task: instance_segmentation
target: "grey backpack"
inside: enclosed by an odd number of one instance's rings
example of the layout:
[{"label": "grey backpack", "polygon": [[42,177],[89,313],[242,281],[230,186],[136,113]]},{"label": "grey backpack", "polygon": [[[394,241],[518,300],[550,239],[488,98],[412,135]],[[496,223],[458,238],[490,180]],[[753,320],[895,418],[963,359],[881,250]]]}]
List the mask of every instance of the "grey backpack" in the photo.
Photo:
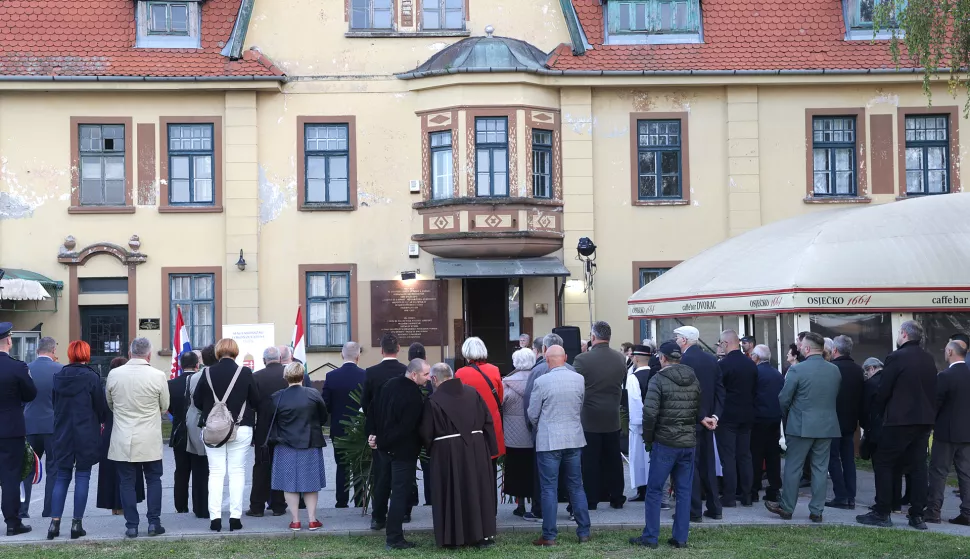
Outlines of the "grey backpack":
[{"label": "grey backpack", "polygon": [[205,372],[207,382],[213,395],[214,403],[207,417],[202,432],[202,441],[209,448],[219,448],[235,439],[238,426],[246,410],[246,402],[244,401],[238,418],[233,418],[226,402],[243,368],[239,365],[222,399],[217,397],[212,384],[210,373],[208,367]]}]

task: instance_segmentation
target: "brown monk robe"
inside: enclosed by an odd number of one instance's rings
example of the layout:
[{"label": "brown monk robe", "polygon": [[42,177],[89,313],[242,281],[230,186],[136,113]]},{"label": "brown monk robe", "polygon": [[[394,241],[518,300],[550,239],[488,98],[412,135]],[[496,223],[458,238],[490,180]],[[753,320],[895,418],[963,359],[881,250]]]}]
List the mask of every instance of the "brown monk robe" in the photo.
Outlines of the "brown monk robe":
[{"label": "brown monk robe", "polygon": [[431,371],[436,390],[426,401],[420,431],[425,447],[429,449],[433,522],[437,547],[470,545],[487,546],[492,545],[496,533],[497,491],[491,458],[498,450],[491,414],[478,392],[454,378],[451,367],[439,362]]}]

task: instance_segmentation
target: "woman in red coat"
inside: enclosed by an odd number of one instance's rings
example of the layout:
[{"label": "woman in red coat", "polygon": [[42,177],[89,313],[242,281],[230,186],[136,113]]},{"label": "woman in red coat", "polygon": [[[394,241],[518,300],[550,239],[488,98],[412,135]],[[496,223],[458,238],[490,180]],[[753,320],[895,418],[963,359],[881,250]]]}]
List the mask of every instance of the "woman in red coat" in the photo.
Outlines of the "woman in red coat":
[{"label": "woman in red coat", "polygon": [[494,464],[498,457],[505,454],[504,434],[501,414],[499,410],[499,404],[504,398],[503,386],[500,371],[496,366],[487,363],[488,352],[486,346],[480,338],[476,337],[466,339],[462,346],[462,355],[470,364],[458,370],[455,375],[464,384],[475,388],[484,401],[492,416],[495,429],[495,434],[498,444],[498,454],[492,457]]}]

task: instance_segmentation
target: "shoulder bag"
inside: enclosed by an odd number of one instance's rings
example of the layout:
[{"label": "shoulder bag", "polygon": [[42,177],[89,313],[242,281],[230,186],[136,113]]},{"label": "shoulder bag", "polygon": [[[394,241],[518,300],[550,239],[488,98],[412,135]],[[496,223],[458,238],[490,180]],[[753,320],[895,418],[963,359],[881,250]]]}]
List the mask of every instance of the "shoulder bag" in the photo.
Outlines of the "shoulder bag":
[{"label": "shoulder bag", "polygon": [[474,363],[468,364],[477,371],[483,377],[487,384],[496,402],[500,417],[504,417],[504,407],[502,402],[494,385],[487,375]]}]

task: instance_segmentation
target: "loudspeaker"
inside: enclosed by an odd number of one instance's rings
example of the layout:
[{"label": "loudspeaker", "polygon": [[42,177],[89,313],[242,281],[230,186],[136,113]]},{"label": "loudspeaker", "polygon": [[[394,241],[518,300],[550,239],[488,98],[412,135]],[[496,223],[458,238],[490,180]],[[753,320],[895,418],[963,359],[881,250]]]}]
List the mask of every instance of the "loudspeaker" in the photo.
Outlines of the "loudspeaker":
[{"label": "loudspeaker", "polygon": [[572,364],[575,357],[581,353],[581,337],[580,328],[573,326],[561,326],[553,329],[553,332],[563,338],[563,346],[567,355],[567,363]]}]

